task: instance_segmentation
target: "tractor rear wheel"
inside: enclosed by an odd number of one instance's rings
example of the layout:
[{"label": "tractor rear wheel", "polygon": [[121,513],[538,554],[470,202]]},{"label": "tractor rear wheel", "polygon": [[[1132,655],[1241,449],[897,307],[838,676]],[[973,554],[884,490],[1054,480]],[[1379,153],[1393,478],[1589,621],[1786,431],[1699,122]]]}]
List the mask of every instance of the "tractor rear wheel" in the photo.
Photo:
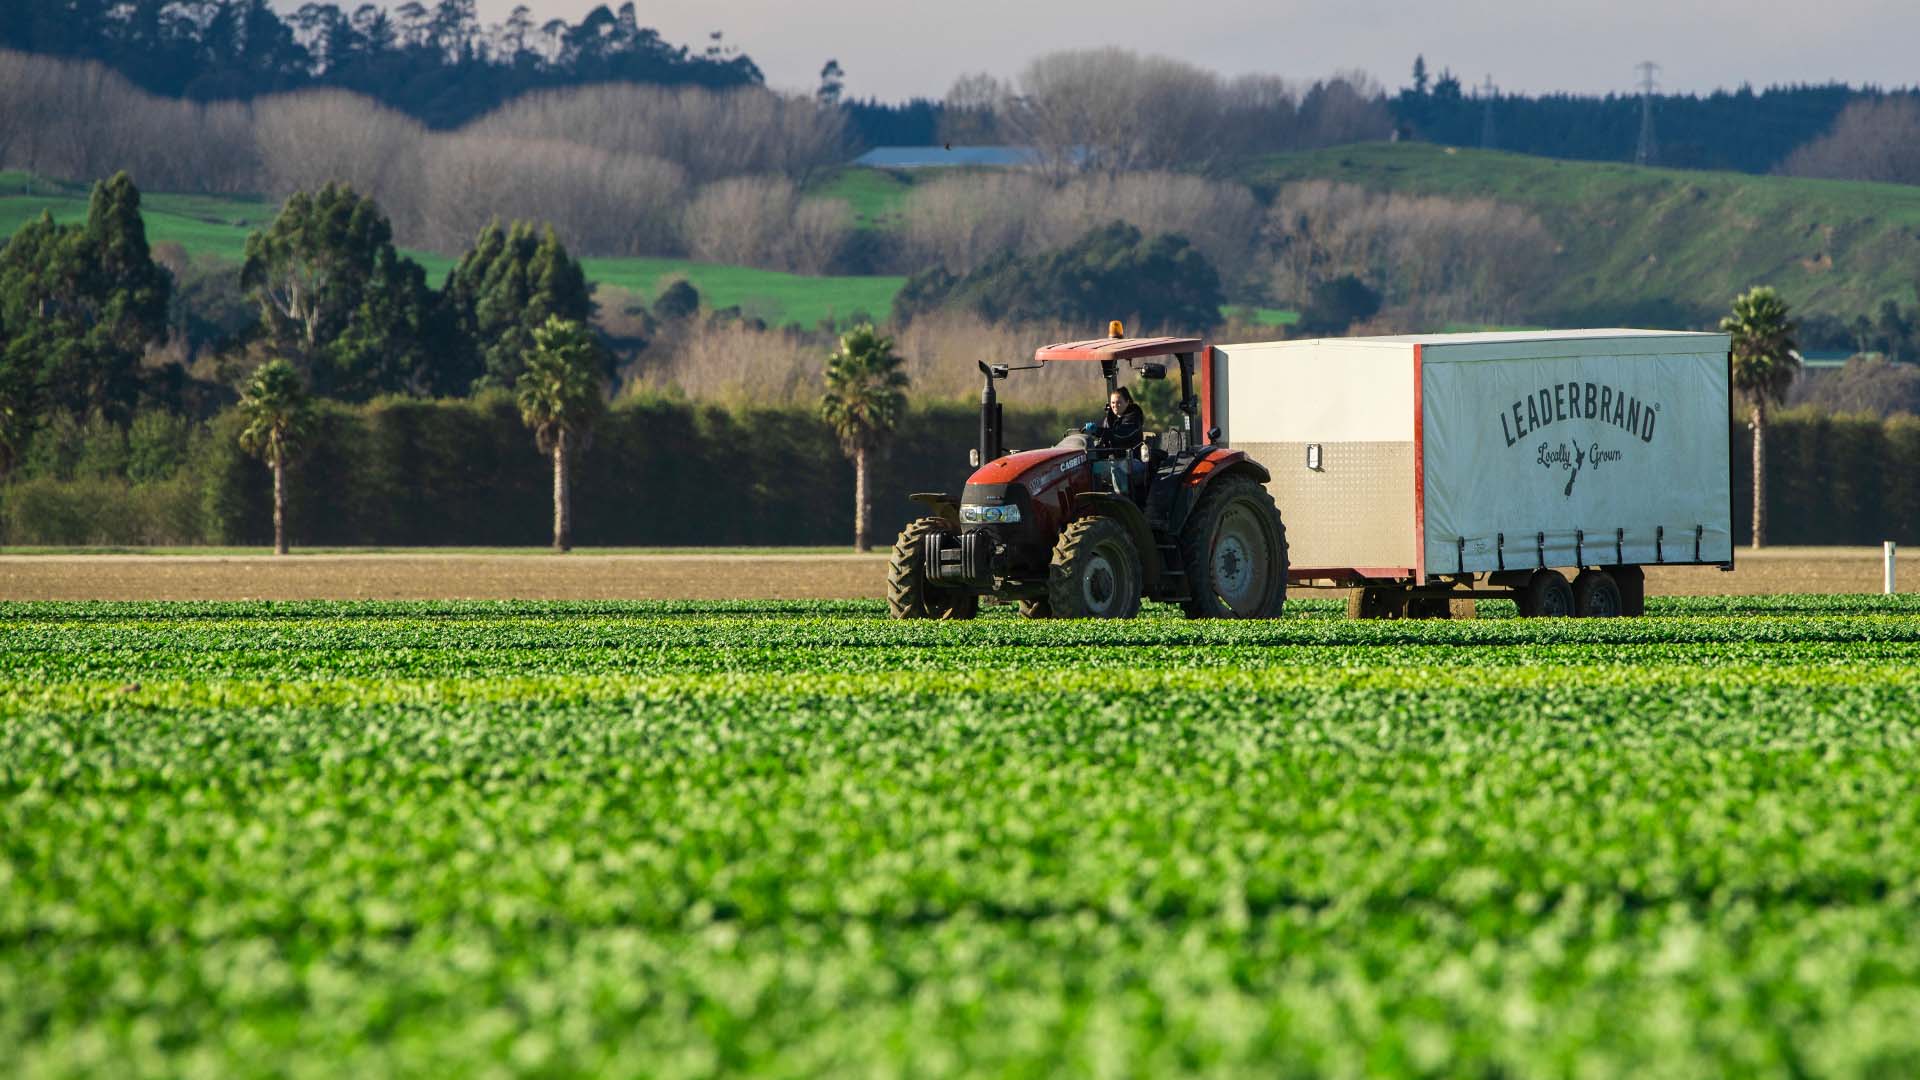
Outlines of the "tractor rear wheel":
[{"label": "tractor rear wheel", "polygon": [[1063,531],[1054,548],[1049,568],[1047,604],[1052,618],[1133,618],[1139,611],[1142,599],[1144,575],[1139,555],[1126,528],[1111,517],[1095,516],[1074,520]]},{"label": "tractor rear wheel", "polygon": [[914,520],[899,534],[890,557],[887,577],[889,613],[896,619],[937,619],[958,620],[971,619],[978,613],[979,595],[962,589],[952,589],[934,585],[927,581],[925,562],[925,538],[930,535],[956,533],[955,525],[943,518],[930,517]]},{"label": "tractor rear wheel", "polygon": [[1184,527],[1179,545],[1192,596],[1182,604],[1189,617],[1230,618],[1278,618],[1284,610],[1289,558],[1284,525],[1270,493],[1259,483],[1243,476],[1214,480]]}]

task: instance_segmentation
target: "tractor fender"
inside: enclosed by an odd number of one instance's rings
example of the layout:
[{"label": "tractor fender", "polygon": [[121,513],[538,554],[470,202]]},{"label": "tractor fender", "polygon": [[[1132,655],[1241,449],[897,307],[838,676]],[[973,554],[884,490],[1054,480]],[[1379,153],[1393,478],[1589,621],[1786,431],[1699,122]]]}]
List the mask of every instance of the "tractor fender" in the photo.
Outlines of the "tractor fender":
[{"label": "tractor fender", "polygon": [[945,519],[956,527],[960,524],[959,517],[960,497],[947,493],[923,493],[914,493],[909,496],[910,501],[922,503],[930,508],[934,516]]},{"label": "tractor fender", "polygon": [[1271,481],[1270,471],[1241,450],[1217,448],[1201,454],[1188,468],[1180,480],[1178,493],[1173,503],[1169,532],[1177,534],[1212,483],[1226,477],[1248,477],[1263,485]]},{"label": "tractor fender", "polygon": [[1073,504],[1075,517],[1104,516],[1113,518],[1126,528],[1138,552],[1143,571],[1145,588],[1149,596],[1158,587],[1161,568],[1161,555],[1152,529],[1144,512],[1127,497],[1113,492],[1087,491],[1075,495]]}]

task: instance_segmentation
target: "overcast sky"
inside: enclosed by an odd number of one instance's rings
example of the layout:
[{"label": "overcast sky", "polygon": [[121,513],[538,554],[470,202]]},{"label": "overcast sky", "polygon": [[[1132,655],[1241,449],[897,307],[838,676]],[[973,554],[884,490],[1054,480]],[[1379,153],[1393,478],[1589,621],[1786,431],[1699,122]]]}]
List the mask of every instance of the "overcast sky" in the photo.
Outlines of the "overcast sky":
[{"label": "overcast sky", "polygon": [[[1231,74],[1259,72],[1304,78],[1357,66],[1394,88],[1404,84],[1415,53],[1424,53],[1432,70],[1449,67],[1475,85],[1488,75],[1506,91],[1601,93],[1631,88],[1638,60],[1660,62],[1664,87],[1679,91],[1831,80],[1892,86],[1920,83],[1920,4],[1913,0],[1834,0],[1757,4],[1747,0],[1430,0],[1175,0],[640,0],[639,17],[674,42],[704,47],[707,33],[717,29],[756,61],[777,89],[812,89],[824,59],[835,56],[846,70],[848,93],[887,100],[942,95],[957,74],[982,70],[1010,76],[1029,58],[1055,49],[1110,45],[1174,56]],[[595,5],[591,0],[534,0],[537,21],[563,16],[573,20]],[[514,6],[515,0],[478,0],[483,21],[495,22]]]}]

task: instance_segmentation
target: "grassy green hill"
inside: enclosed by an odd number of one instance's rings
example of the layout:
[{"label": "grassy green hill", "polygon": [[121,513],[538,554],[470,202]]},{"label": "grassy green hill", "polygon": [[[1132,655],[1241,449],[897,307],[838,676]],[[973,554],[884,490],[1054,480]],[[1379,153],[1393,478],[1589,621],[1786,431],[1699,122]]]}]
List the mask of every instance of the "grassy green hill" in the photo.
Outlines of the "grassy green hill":
[{"label": "grassy green hill", "polygon": [[[587,258],[582,263],[592,281],[652,297],[666,280],[683,275],[714,307],[738,306],[773,323],[792,321],[810,325],[830,315],[843,317],[861,311],[883,317],[905,278],[894,276],[816,277],[670,258]],[[271,219],[277,206],[257,199],[143,192],[142,208],[151,244],[178,243],[191,254],[240,262],[247,234]],[[87,207],[87,187],[34,180],[29,193],[27,177],[17,172],[0,172],[0,240],[45,210],[62,222],[84,220]],[[889,185],[884,179],[857,177],[836,179],[835,185],[861,195],[859,206],[877,215],[886,204]],[[408,253],[426,267],[431,281],[440,282],[454,263],[449,257],[418,251]]]},{"label": "grassy green hill", "polygon": [[[1799,310],[1847,316],[1872,312],[1886,299],[1913,304],[1920,275],[1920,187],[1640,168],[1404,143],[1358,145],[1266,159],[1248,167],[1242,177],[1266,193],[1290,181],[1328,178],[1379,190],[1457,197],[1487,197],[1527,207],[1541,217],[1558,242],[1557,268],[1527,305],[1540,321],[1567,324],[1701,325],[1720,314],[1735,293],[1758,282],[1779,286]],[[813,323],[830,315],[885,314],[903,279],[895,276],[807,276],[670,258],[594,258],[583,261],[594,281],[650,296],[671,276],[685,276],[714,306],[738,306],[771,322]],[[178,243],[194,254],[239,260],[247,232],[270,218],[275,207],[261,200],[149,193],[144,203],[152,241]],[[863,227],[886,228],[916,179],[909,173],[845,168],[813,184],[814,193],[848,199]],[[63,221],[85,216],[85,187],[37,182],[29,195],[19,173],[0,173],[0,237],[47,209]],[[446,257],[415,252],[437,281],[452,263]],[[1260,319],[1289,322],[1291,313],[1259,310]]]},{"label": "grassy green hill", "polygon": [[1378,190],[1457,197],[1486,197],[1527,207],[1540,216],[1560,245],[1555,276],[1542,283],[1536,309],[1558,322],[1686,324],[1722,313],[1735,293],[1757,283],[1779,287],[1799,310],[1848,316],[1870,312],[1888,299],[1911,304],[1920,278],[1920,187],[1635,167],[1623,164],[1578,162],[1408,143],[1343,147],[1267,159],[1248,169],[1243,177],[1265,193],[1286,182],[1310,179],[1336,180]]}]

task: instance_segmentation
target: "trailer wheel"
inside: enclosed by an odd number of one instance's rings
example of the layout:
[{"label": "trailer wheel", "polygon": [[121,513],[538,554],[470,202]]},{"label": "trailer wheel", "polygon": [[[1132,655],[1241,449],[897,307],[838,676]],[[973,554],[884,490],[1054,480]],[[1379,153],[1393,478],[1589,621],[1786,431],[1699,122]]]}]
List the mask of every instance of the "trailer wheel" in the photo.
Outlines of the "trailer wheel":
[{"label": "trailer wheel", "polygon": [[1602,570],[1588,569],[1578,574],[1573,584],[1575,612],[1581,617],[1602,618],[1618,617],[1623,614],[1624,607],[1622,591],[1611,575]]},{"label": "trailer wheel", "polygon": [[890,557],[887,577],[889,614],[894,618],[960,620],[973,619],[978,611],[979,596],[969,591],[935,586],[927,581],[925,570],[925,537],[937,533],[953,533],[957,529],[945,518],[929,517],[912,521],[900,533]]},{"label": "trailer wheel", "polygon": [[1022,617],[1029,619],[1047,619],[1052,618],[1052,610],[1050,600],[1045,597],[1039,597],[1019,600],[1019,611]]},{"label": "trailer wheel", "polygon": [[1621,597],[1621,616],[1640,617],[1645,614],[1645,573],[1643,568],[1637,565],[1623,565],[1606,568],[1618,587]]},{"label": "trailer wheel", "polygon": [[1564,577],[1555,570],[1541,569],[1535,572],[1517,597],[1520,614],[1524,617],[1570,617],[1576,614],[1573,591]]},{"label": "trailer wheel", "polygon": [[1246,477],[1228,477],[1212,482],[1181,533],[1180,549],[1191,596],[1182,605],[1189,618],[1278,618],[1283,614],[1288,572],[1287,545],[1283,521],[1270,493],[1259,483]]},{"label": "trailer wheel", "polygon": [[1363,587],[1348,590],[1346,616],[1353,620],[1377,620],[1403,618],[1406,612],[1407,600],[1402,589],[1386,587]]},{"label": "trailer wheel", "polygon": [[1125,619],[1135,617],[1141,606],[1144,576],[1140,560],[1126,527],[1111,517],[1093,516],[1077,519],[1065,528],[1053,551],[1048,578],[1048,606],[1052,617]]}]

